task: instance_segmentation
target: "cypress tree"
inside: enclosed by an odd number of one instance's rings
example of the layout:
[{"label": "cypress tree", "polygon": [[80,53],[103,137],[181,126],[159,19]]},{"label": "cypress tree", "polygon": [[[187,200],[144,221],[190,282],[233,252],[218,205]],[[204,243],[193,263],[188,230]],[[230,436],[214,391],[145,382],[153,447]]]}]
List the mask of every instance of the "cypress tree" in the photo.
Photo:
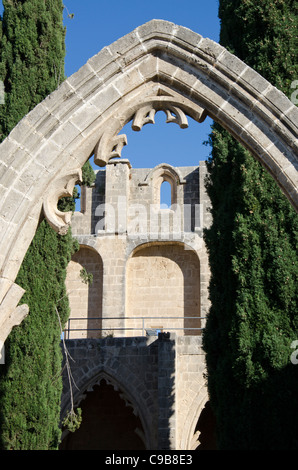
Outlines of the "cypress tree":
[{"label": "cypress tree", "polygon": [[62,355],[60,347],[60,330],[57,310],[63,325],[67,319],[69,311],[68,299],[65,290],[65,279],[66,267],[70,259],[74,243],[70,235],[64,236],[58,236],[44,220],[40,225],[23,262],[16,282],[27,290],[22,300],[29,305],[30,313],[20,326],[14,328],[8,338],[6,345],[5,356],[6,360],[0,383],[1,401],[1,450],[52,450],[57,449],[60,441],[60,430],[59,426],[61,393],[62,389],[61,374]]},{"label": "cypress tree", "polygon": [[[69,306],[65,288],[66,268],[73,252],[77,248],[70,231],[63,237],[56,234],[44,219],[40,225],[25,257],[15,282],[27,290],[21,302],[29,305],[30,313],[21,325],[13,329],[5,344],[5,365],[0,367],[0,395],[1,399],[0,422],[0,448],[15,450],[42,450],[57,449],[60,441],[60,403],[62,387],[61,373],[62,355],[60,347],[60,329],[58,315],[64,325],[69,313]],[[0,78],[5,84],[5,104],[0,107],[0,140],[4,139],[22,117],[59,85],[64,80],[65,30],[63,23],[63,4],[61,0],[49,0],[45,2],[38,0],[3,0],[4,12],[1,22],[2,28],[0,59]],[[66,198],[60,202],[59,209],[64,210],[74,210],[75,193],[73,198]]]},{"label": "cypress tree", "polygon": [[51,92],[57,88],[64,78],[65,32],[62,21],[63,5],[61,0],[51,0],[44,2],[37,0],[12,1],[3,0],[4,11],[3,16],[3,35],[1,40],[0,63],[0,79],[4,82],[5,90],[5,104],[0,109],[1,137],[2,141],[21,119],[43,99]]},{"label": "cypress tree", "polygon": [[[209,255],[211,271],[210,293],[211,307],[203,340],[206,356],[210,401],[216,417],[218,448],[223,449],[261,450],[266,449],[298,449],[297,425],[295,421],[298,411],[296,395],[298,387],[298,366],[291,363],[292,342],[298,339],[297,294],[297,215],[273,179],[255,159],[219,125],[214,124],[210,138],[212,150],[208,165],[207,190],[211,200],[213,222],[211,228],[205,231],[205,239]],[[220,43],[227,48],[290,97],[292,91],[290,86],[297,73],[295,42],[297,31],[297,17],[294,2],[290,0],[219,0],[219,15],[221,22]]]}]

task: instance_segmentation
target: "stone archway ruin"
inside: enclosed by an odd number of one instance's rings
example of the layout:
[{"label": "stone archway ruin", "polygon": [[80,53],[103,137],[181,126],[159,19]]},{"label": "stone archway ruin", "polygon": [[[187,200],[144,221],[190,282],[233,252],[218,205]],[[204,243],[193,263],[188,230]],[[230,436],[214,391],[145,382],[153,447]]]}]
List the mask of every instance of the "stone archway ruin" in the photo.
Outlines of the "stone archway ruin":
[{"label": "stone archway ruin", "polygon": [[[75,433],[63,432],[60,450],[81,450],[119,449],[122,442],[123,449],[127,449],[127,444],[132,449],[136,450],[135,445],[139,449],[145,450],[149,444],[148,437],[144,431],[143,421],[138,409],[137,405],[127,392],[123,390],[117,380],[104,372],[100,372],[98,376],[84,389],[84,393],[78,399],[76,406],[82,407],[83,415],[82,425]],[[91,407],[90,404],[90,399],[94,394],[96,399],[91,400]],[[105,394],[101,393],[104,388]],[[92,429],[91,433],[88,431]]]},{"label": "stone archway ruin", "polygon": [[75,183],[81,178],[81,168],[91,155],[95,153],[95,164],[105,165],[111,157],[119,156],[127,137],[118,133],[130,119],[134,130],[139,130],[148,122],[154,122],[155,111],[164,110],[170,120],[184,127],[187,123],[187,114],[200,123],[208,115],[223,126],[267,168],[296,210],[298,205],[297,188],[297,108],[289,99],[249,67],[218,44],[188,29],[163,20],[152,20],[102,50],[21,120],[1,145],[0,216],[0,341],[4,342],[13,326],[20,323],[29,311],[25,305],[17,306],[24,292],[14,281],[41,217],[45,216],[53,228],[63,235],[70,224],[71,214],[59,212],[57,208],[58,198],[71,194]]}]

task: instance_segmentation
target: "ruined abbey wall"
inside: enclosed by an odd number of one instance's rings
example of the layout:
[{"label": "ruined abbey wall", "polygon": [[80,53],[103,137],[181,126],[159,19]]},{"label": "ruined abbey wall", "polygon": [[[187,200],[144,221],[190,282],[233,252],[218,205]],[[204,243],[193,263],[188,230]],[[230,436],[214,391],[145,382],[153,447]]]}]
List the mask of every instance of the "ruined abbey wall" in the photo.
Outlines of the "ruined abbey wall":
[{"label": "ruined abbey wall", "polygon": [[[206,170],[204,162],[192,167],[175,167],[165,164],[152,168],[132,168],[128,160],[112,159],[103,170],[96,170],[96,181],[91,188],[81,187],[81,209],[73,214],[71,230],[81,247],[74,255],[68,266],[66,284],[71,310],[69,328],[65,332],[67,349],[73,359],[71,367],[76,387],[73,391],[76,405],[83,408],[83,422],[80,429],[73,435],[65,433],[62,445],[64,449],[109,448],[114,445],[127,449],[194,449],[203,445],[199,420],[208,399],[204,375],[205,365],[201,334],[209,307],[207,290],[209,275],[208,259],[203,239],[203,228],[210,224],[209,204],[204,185]],[[68,378],[65,370],[62,406],[62,417],[69,405],[70,393]],[[161,199],[161,187],[164,181],[170,184],[171,192],[166,207]],[[91,284],[84,282],[91,274],[93,279]],[[121,431],[125,420],[126,432]]]},{"label": "ruined abbey wall", "polygon": [[[99,339],[81,339],[66,341],[68,352],[73,359],[71,368],[74,381],[77,385],[73,389],[75,406],[81,407],[83,411],[83,422],[80,429],[74,434],[65,431],[63,435],[62,448],[67,450],[110,449],[145,449],[150,450],[154,449],[191,450],[202,448],[206,438],[212,446],[212,437],[207,426],[201,425],[201,419],[208,397],[203,375],[205,371],[204,353],[201,346],[201,336],[178,336],[164,333],[156,337],[105,338]],[[62,415],[69,409],[70,391],[66,370],[64,370],[64,393],[62,399]],[[104,391],[108,385],[110,400],[99,390]],[[123,417],[125,417],[125,433],[120,435],[123,428]],[[100,404],[105,396],[104,409]],[[123,403],[121,412],[119,400]],[[115,424],[110,430],[110,423]],[[92,411],[87,412],[92,405]]]},{"label": "ruined abbey wall", "polygon": [[[110,334],[118,336],[139,336],[149,330],[174,331],[182,335],[200,334],[209,305],[207,289],[209,276],[208,260],[202,236],[203,230],[209,224],[208,201],[204,187],[206,170],[204,162],[197,166],[176,168],[163,164],[151,169],[132,168],[128,160],[114,159],[102,170],[97,171],[95,184],[92,188],[81,187],[82,197],[81,210],[74,213],[72,221],[72,232],[80,244],[80,250],[74,256],[68,267],[67,284],[71,307],[70,331],[67,337],[100,337]],[[160,192],[163,181],[169,182],[172,190],[168,209],[160,205]],[[91,286],[84,283],[81,274],[82,268],[94,277]]]}]

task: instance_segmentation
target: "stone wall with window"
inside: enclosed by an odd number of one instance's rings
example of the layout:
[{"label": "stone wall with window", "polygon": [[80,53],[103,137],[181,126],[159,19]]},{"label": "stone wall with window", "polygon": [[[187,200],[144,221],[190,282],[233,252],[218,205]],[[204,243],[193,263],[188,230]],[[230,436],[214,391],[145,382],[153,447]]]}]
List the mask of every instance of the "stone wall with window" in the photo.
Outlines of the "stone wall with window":
[{"label": "stone wall with window", "polygon": [[[99,331],[86,333],[84,337],[125,336],[145,335],[151,330],[174,331],[179,335],[200,335],[209,306],[208,295],[209,269],[208,259],[203,239],[203,228],[209,225],[208,200],[204,186],[206,170],[205,163],[201,162],[198,166],[176,167],[163,163],[153,168],[132,168],[128,159],[111,159],[106,167],[97,171],[95,184],[90,188],[82,188],[83,198],[80,211],[74,213],[72,220],[72,233],[78,240],[81,248],[69,265],[67,283],[71,307],[71,317],[84,317],[80,323],[91,326],[91,317],[102,315],[102,320],[94,325]],[[91,272],[98,283],[92,287],[83,286],[78,272],[83,269]],[[167,209],[160,205],[161,189],[163,183],[168,183],[172,189]],[[93,272],[96,257],[101,260],[102,267]],[[97,294],[98,307],[91,304]],[[82,337],[73,331],[69,337]],[[87,247],[89,259],[85,256]],[[102,273],[99,282],[98,271]],[[77,287],[71,292],[75,282]]]}]

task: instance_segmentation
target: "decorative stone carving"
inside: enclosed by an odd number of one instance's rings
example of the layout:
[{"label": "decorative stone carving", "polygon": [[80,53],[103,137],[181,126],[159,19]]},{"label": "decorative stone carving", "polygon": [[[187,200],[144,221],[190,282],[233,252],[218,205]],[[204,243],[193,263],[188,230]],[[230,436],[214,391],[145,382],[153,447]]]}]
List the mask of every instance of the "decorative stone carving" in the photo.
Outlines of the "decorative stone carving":
[{"label": "decorative stone carving", "polygon": [[181,129],[187,128],[188,124],[187,113],[198,122],[203,122],[207,115],[206,111],[198,105],[195,105],[185,98],[182,98],[174,92],[167,89],[167,87],[159,85],[152,85],[152,94],[141,97],[140,102],[133,105],[126,104],[123,113],[119,113],[117,117],[113,116],[107,124],[106,130],[96,145],[94,153],[94,162],[99,166],[105,166],[111,158],[121,158],[121,152],[124,146],[127,145],[127,138],[125,134],[118,135],[119,131],[123,128],[126,123],[132,120],[132,129],[135,131],[141,131],[142,127],[147,124],[155,124],[155,114],[159,111],[163,111],[166,115],[166,123],[177,123]]},{"label": "decorative stone carving", "polygon": [[153,179],[158,177],[162,175],[167,175],[172,178],[172,180],[176,182],[177,186],[179,183],[179,185],[186,184],[186,180],[185,179],[181,174],[179,168],[175,168],[171,165],[166,163],[162,163],[150,170],[150,171],[146,176],[143,182],[139,183],[141,185],[148,185]]},{"label": "decorative stone carving", "polygon": [[24,289],[14,283],[11,285],[2,302],[0,305],[0,343],[4,342],[14,326],[19,325],[28,314],[29,312],[29,307],[25,304],[15,307],[16,299],[20,300],[24,293]]},{"label": "decorative stone carving", "polygon": [[[150,123],[155,124],[154,118],[156,113],[160,108],[153,105],[150,106],[146,106],[139,109],[136,113],[134,117],[132,125],[132,129],[136,131],[140,131],[144,125]],[[186,116],[184,112],[180,108],[175,106],[172,106],[167,109],[163,109],[167,116],[166,123],[176,123],[183,129],[188,127],[188,121]]]},{"label": "decorative stone carving", "polygon": [[110,137],[110,133],[108,132],[103,135],[103,136],[99,141],[95,149],[95,158],[97,165],[101,166],[105,166],[108,161],[113,158],[121,158],[121,153],[124,146],[127,145],[127,138],[125,134]]},{"label": "decorative stone carving", "polygon": [[48,189],[43,204],[44,214],[51,227],[58,233],[62,235],[66,234],[71,222],[72,212],[63,212],[58,209],[57,205],[60,198],[65,197],[71,197],[73,194],[74,187],[77,182],[82,181],[82,173],[81,169],[77,169],[54,180]]},{"label": "decorative stone carving", "polygon": [[[96,380],[89,384],[86,390],[86,392],[93,392],[95,386],[100,386],[102,381],[105,381],[107,385],[112,386],[115,391],[120,393],[119,394],[120,398],[123,400],[126,407],[130,407],[133,413],[136,417],[140,416],[136,405],[132,403],[131,399],[129,398],[125,392],[119,389],[119,385],[106,374],[105,373],[101,373],[96,379]],[[75,406],[78,407],[82,401],[86,399],[87,395],[84,393],[77,396]]]},{"label": "decorative stone carving", "polygon": [[[109,133],[108,140],[116,136],[140,108],[153,102],[152,96],[161,101],[168,101],[163,110],[175,106],[200,123],[206,114],[224,127],[261,162],[277,182],[295,209],[298,207],[297,174],[297,124],[298,110],[294,103],[257,73],[220,45],[185,28],[162,20],[152,20],[109,46],[104,48],[76,73],[63,82],[60,87],[22,119],[1,144],[0,158],[2,171],[0,185],[1,189],[0,210],[0,270],[2,278],[13,282],[37,225],[31,214],[40,210],[41,201],[45,201],[44,208],[48,218],[58,230],[65,230],[67,216],[55,212],[58,196],[52,201],[44,199],[44,191],[50,199],[55,192],[52,186],[57,174],[74,171],[76,167],[81,167],[105,133]],[[100,166],[109,160],[109,155],[97,155]],[[11,274],[3,278],[2,272],[9,270]],[[0,303],[5,301],[0,289]],[[23,181],[18,175],[28,175]],[[72,160],[69,155],[77,155]]]}]

